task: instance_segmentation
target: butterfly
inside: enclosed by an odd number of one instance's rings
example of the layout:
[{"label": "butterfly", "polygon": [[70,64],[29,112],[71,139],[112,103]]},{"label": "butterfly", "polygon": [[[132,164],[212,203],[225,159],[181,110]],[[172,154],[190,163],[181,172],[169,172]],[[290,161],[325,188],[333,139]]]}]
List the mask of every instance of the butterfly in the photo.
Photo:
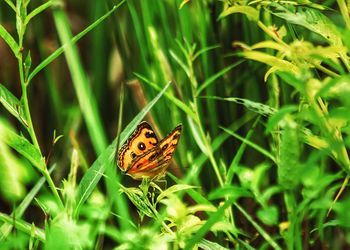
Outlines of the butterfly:
[{"label": "butterfly", "polygon": [[138,126],[123,146],[119,149],[117,164],[120,169],[126,174],[137,180],[145,178],[156,179],[165,175],[165,172],[171,160],[181,135],[182,125],[178,125],[175,129],[160,141],[158,139],[151,126],[147,122],[143,121]]}]

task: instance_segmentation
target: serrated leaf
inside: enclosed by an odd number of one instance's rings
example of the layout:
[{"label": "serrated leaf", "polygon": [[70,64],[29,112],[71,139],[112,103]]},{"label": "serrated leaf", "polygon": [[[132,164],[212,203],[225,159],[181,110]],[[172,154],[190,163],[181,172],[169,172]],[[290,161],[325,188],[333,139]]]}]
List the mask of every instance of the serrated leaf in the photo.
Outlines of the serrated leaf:
[{"label": "serrated leaf", "polygon": [[133,204],[137,207],[138,211],[142,214],[146,215],[151,218],[155,217],[155,216],[150,207],[146,204],[144,199],[142,199],[143,192],[142,194],[139,189],[133,188],[127,188],[121,185],[121,189],[128,197]]},{"label": "serrated leaf", "polygon": [[33,164],[33,166],[37,167],[41,172],[45,170],[46,166],[43,158],[37,148],[33,145],[25,138],[15,133],[2,122],[0,120],[0,139],[27,159]]},{"label": "serrated leaf", "polygon": [[22,104],[4,85],[0,84],[0,103],[15,117],[27,128],[28,124],[24,116],[24,112]]}]

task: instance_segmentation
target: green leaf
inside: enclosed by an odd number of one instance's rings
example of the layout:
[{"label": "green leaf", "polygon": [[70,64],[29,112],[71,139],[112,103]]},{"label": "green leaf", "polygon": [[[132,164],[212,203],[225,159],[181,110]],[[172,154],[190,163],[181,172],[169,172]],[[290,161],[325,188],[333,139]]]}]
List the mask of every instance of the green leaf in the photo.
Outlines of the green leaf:
[{"label": "green leaf", "polygon": [[0,103],[15,117],[27,128],[28,128],[28,123],[24,116],[24,112],[22,104],[4,85],[0,84]]},{"label": "green leaf", "polygon": [[15,13],[16,11],[16,7],[11,0],[5,0],[5,1],[11,8]]},{"label": "green leaf", "polygon": [[298,107],[294,105],[286,105],[280,109],[272,115],[269,119],[266,127],[266,131],[269,132],[270,132],[277,127],[278,123],[287,115],[294,112],[298,111]]},{"label": "green leaf", "polygon": [[15,150],[20,154],[30,161],[33,165],[34,166],[38,168],[40,172],[43,172],[46,168],[45,162],[43,157],[41,155],[37,148],[33,145],[25,138],[24,137],[17,134],[11,129],[9,128],[0,120],[0,140],[4,141],[4,142]]},{"label": "green leaf", "polygon": [[0,24],[0,37],[4,38],[3,39],[8,45],[11,49],[15,56],[18,58],[20,50],[19,46],[10,33],[8,33],[6,29]]},{"label": "green leaf", "polygon": [[297,66],[290,62],[286,60],[281,59],[276,56],[273,56],[267,53],[262,52],[258,51],[243,51],[245,52],[241,52],[241,53],[244,57],[248,59],[257,61],[271,66],[274,67],[274,71],[281,71],[290,72],[294,74],[299,74],[300,69]]},{"label": "green leaf", "polygon": [[131,187],[132,188],[127,188],[121,185],[121,191],[125,193],[133,204],[135,205],[138,210],[138,212],[147,216],[154,219],[155,215],[152,210],[145,201],[145,199],[143,199],[143,193],[140,189]]},{"label": "green leaf", "polygon": [[258,10],[254,8],[249,6],[235,5],[225,9],[220,15],[218,19],[220,20],[221,19],[231,14],[238,13],[240,13],[246,15],[248,19],[249,19],[256,22],[259,21],[259,12]]},{"label": "green leaf", "polygon": [[195,186],[184,184],[177,184],[168,188],[162,192],[161,192],[157,198],[156,204],[157,203],[165,197],[166,197],[176,192],[182,191],[184,190],[191,189],[195,188]]},{"label": "green leaf", "polygon": [[[108,164],[113,164],[115,161],[115,157],[117,141],[117,137],[99,156],[89,169],[85,174],[82,179],[79,185],[78,190],[76,201],[76,209],[75,214],[79,211],[81,205],[85,202],[92,192],[96,186],[104,172]],[[127,126],[120,135],[119,138],[120,142],[119,145],[123,145],[131,133],[135,130],[137,126],[142,120],[145,115],[146,115],[162,96],[168,88],[172,82],[169,82],[158,94],[148,105],[143,108]]]},{"label": "green leaf", "polygon": [[276,225],[278,222],[278,209],[274,206],[271,206],[260,209],[257,211],[257,215],[258,217],[264,224],[272,226],[272,225]]},{"label": "green leaf", "polygon": [[298,7],[289,10],[288,8],[281,7],[279,12],[275,11],[271,13],[281,18],[286,20],[288,22],[302,26],[313,32],[317,33],[323,37],[333,45],[342,45],[341,35],[336,26],[332,23],[330,19],[324,15],[318,10],[312,8]]}]

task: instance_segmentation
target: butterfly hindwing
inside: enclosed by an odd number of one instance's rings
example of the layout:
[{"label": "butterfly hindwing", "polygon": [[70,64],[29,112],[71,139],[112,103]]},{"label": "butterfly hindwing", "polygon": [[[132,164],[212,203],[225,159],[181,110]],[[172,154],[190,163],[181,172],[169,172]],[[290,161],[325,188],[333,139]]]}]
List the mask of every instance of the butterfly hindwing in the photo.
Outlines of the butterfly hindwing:
[{"label": "butterfly hindwing", "polygon": [[166,169],[169,164],[179,140],[181,133],[182,125],[178,125],[172,132],[159,142],[160,143],[143,154],[134,159],[129,167],[126,171],[127,174],[131,176],[135,179],[140,179],[144,177],[150,177],[148,178],[158,177],[164,175]]},{"label": "butterfly hindwing", "polygon": [[140,156],[151,149],[158,145],[158,139],[155,134],[151,126],[147,122],[143,121],[137,127],[126,143],[120,148],[118,155],[118,165],[121,170],[126,171],[131,164],[133,160]]}]

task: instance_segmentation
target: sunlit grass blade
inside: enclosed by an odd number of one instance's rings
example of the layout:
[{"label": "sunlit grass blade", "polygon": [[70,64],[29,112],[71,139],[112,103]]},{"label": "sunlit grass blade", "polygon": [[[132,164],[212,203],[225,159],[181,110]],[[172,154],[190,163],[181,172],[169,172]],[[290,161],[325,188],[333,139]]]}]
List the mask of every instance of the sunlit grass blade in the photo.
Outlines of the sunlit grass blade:
[{"label": "sunlit grass blade", "polygon": [[107,144],[107,139],[103,127],[97,102],[89,84],[89,82],[85,72],[76,46],[70,42],[72,39],[71,31],[68,19],[64,11],[60,9],[55,9],[54,14],[54,18],[58,33],[63,44],[67,44],[65,51],[66,60],[70,71],[75,90],[83,116],[87,126],[91,141],[96,153],[99,154],[103,151]]}]

